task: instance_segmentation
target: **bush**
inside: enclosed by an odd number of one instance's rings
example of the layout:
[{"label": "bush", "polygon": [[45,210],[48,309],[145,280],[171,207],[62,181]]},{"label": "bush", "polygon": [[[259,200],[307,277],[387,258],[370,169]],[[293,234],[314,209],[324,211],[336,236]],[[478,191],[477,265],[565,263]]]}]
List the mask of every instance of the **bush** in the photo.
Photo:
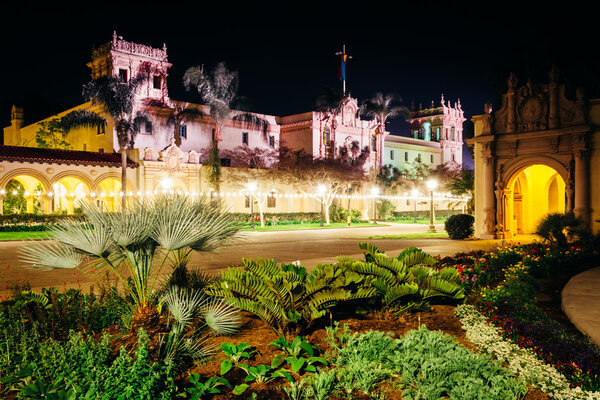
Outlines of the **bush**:
[{"label": "bush", "polygon": [[386,219],[394,214],[395,208],[395,207],[392,201],[383,199],[381,202],[378,202],[377,207],[378,215],[379,219],[383,220]]},{"label": "bush", "polygon": [[[347,209],[343,207],[333,204],[330,208],[330,216],[332,222],[346,222],[349,214]],[[356,223],[360,222],[361,218],[361,210],[351,209],[350,212],[351,219],[351,223]]]},{"label": "bush", "polygon": [[568,242],[567,235],[581,225],[581,221],[572,213],[549,213],[539,223],[535,233],[540,236],[545,240],[553,244],[561,246],[566,246]]},{"label": "bush", "polygon": [[464,214],[458,214],[449,217],[445,223],[445,229],[451,239],[464,239],[470,237],[474,232],[473,223],[474,225],[474,218],[472,215]]}]

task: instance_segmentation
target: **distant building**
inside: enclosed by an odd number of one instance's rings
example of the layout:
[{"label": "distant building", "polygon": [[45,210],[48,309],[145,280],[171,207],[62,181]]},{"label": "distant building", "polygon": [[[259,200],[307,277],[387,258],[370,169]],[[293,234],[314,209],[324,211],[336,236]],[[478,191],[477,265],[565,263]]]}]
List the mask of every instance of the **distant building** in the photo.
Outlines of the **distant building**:
[{"label": "distant building", "polygon": [[[88,64],[93,79],[111,75],[126,81],[139,74],[147,74],[148,78],[136,99],[136,109],[145,111],[151,122],[141,127],[135,139],[134,149],[127,152],[132,162],[127,172],[129,196],[163,190],[165,178],[169,178],[169,188],[181,191],[207,192],[206,172],[202,170],[202,160],[209,150],[215,133],[214,125],[207,106],[170,99],[167,82],[170,65],[167,55],[167,45],[157,48],[125,41],[114,32],[111,42],[93,50],[91,60]],[[303,149],[314,157],[338,157],[345,151],[368,148],[370,152],[365,167],[365,173],[372,173],[374,167],[386,164],[403,167],[407,161],[419,160],[431,168],[447,162],[461,164],[462,128],[463,114],[459,103],[453,107],[443,101],[440,107],[411,112],[410,127],[417,132],[414,138],[400,137],[377,131],[376,123],[358,118],[358,100],[347,96],[340,112],[336,115],[314,111],[284,117],[256,114],[268,122],[267,130],[227,122],[223,129],[219,146],[221,151],[232,150],[239,146],[278,150],[282,143],[295,150]],[[87,109],[103,115],[108,122],[104,129],[80,129],[69,133],[66,138],[72,152],[26,152],[29,156],[22,159],[13,156],[20,146],[36,147],[36,135],[42,121],[24,127],[24,110],[18,107],[11,108],[11,126],[4,128],[4,145],[12,147],[0,153],[0,202],[9,180],[16,179],[32,195],[44,198],[43,211],[51,212],[66,208],[71,213],[77,200],[91,195],[111,209],[119,206],[111,197],[119,196],[120,178],[117,164],[98,164],[104,157],[97,154],[114,153],[120,151],[112,119],[97,105],[87,102],[43,120],[59,118],[74,110]],[[284,189],[278,192],[287,201],[271,202],[273,211],[297,211],[318,210],[319,204],[303,201],[295,205],[292,197],[284,197]],[[174,113],[193,107],[200,115],[171,123]],[[234,210],[243,211],[249,206],[240,200],[231,203]],[[82,160],[92,160],[81,171],[78,162]],[[34,203],[33,197],[27,207],[31,209]],[[227,166],[228,160],[222,159],[222,165]],[[369,208],[361,204],[355,208]]]}]

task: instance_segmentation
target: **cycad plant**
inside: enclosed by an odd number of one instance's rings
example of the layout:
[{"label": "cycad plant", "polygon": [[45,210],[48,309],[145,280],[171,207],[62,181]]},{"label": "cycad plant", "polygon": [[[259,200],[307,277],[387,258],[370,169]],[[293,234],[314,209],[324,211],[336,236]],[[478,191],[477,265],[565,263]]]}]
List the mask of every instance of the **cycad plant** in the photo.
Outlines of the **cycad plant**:
[{"label": "cycad plant", "polygon": [[395,258],[389,257],[371,243],[360,243],[359,248],[365,253],[365,261],[357,261],[347,257],[338,257],[339,262],[351,270],[371,278],[370,283],[377,289],[378,297],[377,308],[395,313],[401,313],[413,309],[420,309],[427,308],[429,300],[434,297],[447,297],[458,300],[464,298],[464,290],[460,285],[460,281],[457,270],[451,267],[446,267],[439,270],[431,267],[438,262],[434,257],[415,247],[408,248],[403,251]]},{"label": "cycad plant", "polygon": [[157,323],[159,318],[152,292],[159,288],[161,276],[168,279],[173,268],[178,266],[194,251],[211,251],[230,242],[238,229],[233,222],[232,216],[221,209],[219,204],[204,199],[175,195],[167,195],[154,198],[134,201],[129,212],[108,213],[92,204],[83,204],[85,223],[66,220],[49,229],[54,240],[34,242],[20,250],[23,261],[35,267],[46,268],[77,268],[94,277],[101,277],[108,271],[121,281],[132,303],[133,316],[131,323],[132,330]]},{"label": "cycad plant", "polygon": [[277,264],[274,260],[266,259],[249,260],[243,258],[242,263],[243,268],[232,268],[222,273],[221,278],[205,289],[208,294],[226,299],[229,304],[257,315],[279,335],[291,340],[317,320],[326,315],[331,307],[346,301],[369,298],[375,295],[375,289],[365,283],[365,276],[345,269],[337,264],[320,264],[308,273],[304,267],[290,264]]}]

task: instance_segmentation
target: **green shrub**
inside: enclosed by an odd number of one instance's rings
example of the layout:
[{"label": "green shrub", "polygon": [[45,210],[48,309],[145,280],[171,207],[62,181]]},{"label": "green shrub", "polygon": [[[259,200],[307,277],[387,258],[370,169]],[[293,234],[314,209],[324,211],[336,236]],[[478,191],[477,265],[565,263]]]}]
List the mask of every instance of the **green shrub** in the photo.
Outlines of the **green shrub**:
[{"label": "green shrub", "polygon": [[474,232],[473,223],[474,225],[474,218],[472,215],[464,214],[456,214],[458,215],[453,215],[448,218],[445,223],[445,228],[450,238],[458,240],[467,238],[471,236]]},{"label": "green shrub", "polygon": [[386,255],[375,246],[369,243],[360,243],[359,248],[365,253],[365,261],[357,261],[347,257],[338,257],[339,262],[347,268],[368,278],[364,280],[377,289],[377,294],[375,307],[384,311],[391,311],[395,313],[401,313],[413,309],[428,309],[430,299],[437,297],[449,298],[459,300],[464,298],[464,290],[461,286],[459,275],[455,267],[446,267],[438,270],[431,267],[438,262],[434,257],[415,247],[407,248],[396,257],[392,258]]},{"label": "green shrub", "polygon": [[515,378],[515,374],[502,367],[499,362],[492,360],[490,356],[476,354],[456,342],[455,338],[446,334],[427,330],[425,326],[410,331],[402,338],[394,339],[390,334],[376,331],[370,331],[362,334],[343,332],[339,333],[339,328],[328,330],[332,353],[331,361],[337,371],[337,388],[349,394],[355,391],[370,394],[377,390],[377,384],[392,377],[394,386],[403,390],[403,398],[414,399],[511,399],[521,399],[525,394],[527,389],[524,383]]},{"label": "green shrub", "polygon": [[231,268],[223,273],[218,280],[205,289],[209,295],[225,298],[231,305],[255,314],[271,327],[280,337],[293,338],[318,319],[324,316],[330,308],[344,301],[372,297],[375,293],[375,289],[364,283],[366,277],[350,271],[338,264],[321,264],[316,266],[309,275],[304,267],[291,264],[277,264],[274,260],[262,259],[254,260],[242,259],[243,268]]},{"label": "green shrub", "polygon": [[[26,349],[27,357],[17,357],[8,368],[9,374],[2,381],[14,390],[21,390],[22,396],[33,391],[68,391],[73,388],[77,393],[83,393],[86,399],[130,398],[143,399],[172,399],[176,393],[173,369],[171,365],[151,362],[148,351],[148,335],[141,329],[138,334],[138,347],[130,357],[122,348],[117,358],[112,358],[107,335],[98,344],[91,338],[86,337],[81,333],[72,333],[67,342],[52,340],[40,341],[32,348]],[[34,382],[37,388],[31,387],[30,382]]]},{"label": "green shrub", "polygon": [[352,223],[357,223],[361,221],[361,210],[351,209],[349,214],[348,209],[337,205],[333,203],[329,210],[332,223],[333,222],[347,222],[348,216],[350,215]]},{"label": "green shrub", "polygon": [[536,229],[535,234],[539,235],[545,240],[553,244],[560,246],[566,246],[568,242],[567,234],[580,227],[581,222],[573,213],[569,212],[564,214],[560,213],[549,213],[540,221]]}]

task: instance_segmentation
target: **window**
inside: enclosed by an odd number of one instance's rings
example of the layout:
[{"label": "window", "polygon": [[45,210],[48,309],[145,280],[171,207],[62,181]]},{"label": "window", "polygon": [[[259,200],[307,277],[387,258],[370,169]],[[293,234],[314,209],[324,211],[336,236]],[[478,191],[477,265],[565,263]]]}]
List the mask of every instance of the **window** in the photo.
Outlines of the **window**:
[{"label": "window", "polygon": [[185,125],[180,125],[179,130],[179,134],[180,138],[187,138],[187,126]]},{"label": "window", "polygon": [[325,127],[323,130],[323,143],[325,146],[329,146],[330,144],[330,131],[329,127]]},{"label": "window", "polygon": [[83,146],[83,151],[87,151],[87,143],[84,143]]},{"label": "window", "polygon": [[377,142],[376,137],[374,134],[371,139],[371,147],[373,152],[377,152]]},{"label": "window", "polygon": [[156,89],[161,89],[161,85],[162,81],[161,76],[157,75],[156,74],[153,78],[153,88]]},{"label": "window", "polygon": [[421,153],[418,153],[417,157],[417,161],[420,162],[421,162]]},{"label": "window", "polygon": [[414,139],[418,139],[419,137],[419,131],[418,129],[413,131],[414,137]]},{"label": "window", "polygon": [[105,134],[105,124],[101,124],[103,125],[98,125],[97,128],[97,135]]},{"label": "window", "polygon": [[251,196],[247,195],[245,197],[245,208],[250,208],[250,197]]},{"label": "window", "polygon": [[276,207],[276,200],[275,193],[273,192],[271,192],[267,198],[267,206],[268,208],[272,208]]},{"label": "window", "polygon": [[215,139],[215,130],[213,127],[212,132],[212,141],[216,140]]},{"label": "window", "polygon": [[434,162],[434,155],[430,155],[430,163],[433,164]]},{"label": "window", "polygon": [[103,148],[99,148],[98,151],[99,153],[103,153],[104,151],[104,149]]},{"label": "window", "polygon": [[452,154],[452,161],[455,162],[455,154]]},{"label": "window", "polygon": [[407,162],[409,160],[409,156],[408,152],[405,152],[404,157],[405,155],[404,160]]},{"label": "window", "polygon": [[227,158],[220,158],[220,162],[221,166],[226,167],[230,167],[231,165],[231,159]]},{"label": "window", "polygon": [[127,70],[125,69],[119,69],[119,79],[124,82],[127,82]]},{"label": "window", "polygon": [[248,132],[242,132],[242,144],[248,145]]},{"label": "window", "polygon": [[450,131],[450,137],[453,142],[455,139],[455,126],[451,126]]},{"label": "window", "polygon": [[142,133],[148,134],[152,134],[152,123],[149,121],[147,121],[144,125],[144,132]]},{"label": "window", "polygon": [[390,150],[390,159],[393,160],[394,160],[394,151],[392,150]]},{"label": "window", "polygon": [[406,201],[406,205],[409,206],[410,204],[410,199],[407,199]]},{"label": "window", "polygon": [[270,147],[274,147],[275,141],[274,136],[269,136],[269,145]]},{"label": "window", "polygon": [[429,122],[425,122],[422,127],[422,136],[423,140],[431,141],[431,125]]},{"label": "window", "polygon": [[437,127],[436,130],[436,141],[439,141],[440,139],[440,127]]}]

